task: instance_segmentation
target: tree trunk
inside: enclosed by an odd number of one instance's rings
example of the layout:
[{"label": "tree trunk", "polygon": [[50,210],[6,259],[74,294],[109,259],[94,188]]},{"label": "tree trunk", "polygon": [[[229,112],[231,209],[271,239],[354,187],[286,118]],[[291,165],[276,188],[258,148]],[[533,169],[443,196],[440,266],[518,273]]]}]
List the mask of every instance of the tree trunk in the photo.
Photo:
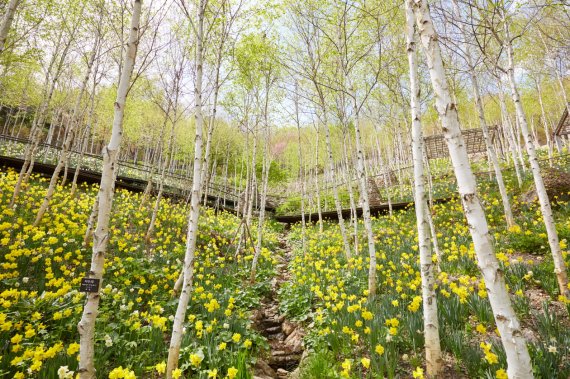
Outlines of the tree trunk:
[{"label": "tree trunk", "polygon": [[[318,93],[319,99],[319,103],[323,116],[323,126],[324,126],[329,169],[333,176],[335,172],[335,168],[333,156],[333,152],[329,126],[328,121],[325,98],[319,85],[315,79],[313,83]],[[339,195],[337,181],[334,181],[332,186],[335,205],[337,212],[338,221],[345,252],[347,260],[351,258],[351,248],[349,243],[345,224],[342,212],[342,206]],[[319,213],[320,220],[322,217]],[[320,198],[316,199],[320,202]]]},{"label": "tree trunk", "polygon": [[0,25],[0,55],[4,51],[9,30],[13,21],[16,10],[21,0],[10,0],[7,6],[6,12],[4,16]]},{"label": "tree trunk", "polygon": [[541,117],[543,122],[543,126],[547,142],[549,161],[550,166],[552,167],[553,147],[548,121],[545,110],[544,106],[543,101],[541,86],[538,80],[535,78],[535,83],[537,90],[538,98],[541,110]]},{"label": "tree trunk", "polygon": [[537,193],[546,230],[555,268],[554,271],[557,277],[560,293],[563,297],[570,298],[570,290],[568,286],[567,270],[560,246],[559,240],[549,198],[540,171],[540,167],[534,146],[520,98],[514,75],[514,54],[510,37],[509,25],[506,19],[506,15],[503,15],[505,23],[505,45],[508,61],[507,74],[511,88],[511,93],[520,127],[523,135]]},{"label": "tree trunk", "polygon": [[258,222],[257,229],[257,236],[256,247],[254,251],[254,256],[250,276],[250,281],[252,284],[255,280],[257,266],[262,247],[262,239],[265,214],[265,208],[267,193],[269,173],[271,162],[269,155],[268,147],[270,142],[270,136],[268,120],[269,85],[268,83],[268,79],[266,79],[266,94],[264,112],[265,123],[264,121],[265,137],[263,152],[262,185],[261,197],[260,201]]},{"label": "tree trunk", "polygon": [[481,96],[479,83],[475,69],[476,69],[471,53],[471,46],[467,38],[467,33],[465,29],[465,25],[461,17],[457,0],[453,0],[453,4],[454,12],[459,20],[460,27],[464,40],[464,51],[473,90],[474,97],[480,125],[486,146],[489,158],[492,164],[495,175],[495,179],[497,183],[502,201],[504,214],[507,226],[510,227],[514,225],[514,220],[511,208],[510,202],[504,182],[502,172],[493,143],[491,139],[485,117]]},{"label": "tree trunk", "polygon": [[[90,106],[87,124],[84,130],[84,134],[82,140],[82,144],[80,148],[80,155],[78,159],[72,183],[71,196],[74,196],[77,188],[77,181],[82,162],[83,162],[84,155],[88,148],[88,144],[89,136],[91,133],[91,126],[94,121],[95,95],[96,84],[97,84],[95,79],[94,83],[91,96],[90,97]],[[94,78],[96,75],[98,70],[96,65],[94,73]]]},{"label": "tree trunk", "polygon": [[438,239],[432,214],[433,202],[433,186],[432,177],[430,169],[430,165],[425,148],[425,144],[422,144],[423,151],[422,152],[424,158],[425,166],[425,173],[427,173],[428,195],[428,203],[427,218],[429,223],[431,236],[431,241],[438,260],[437,266],[438,272],[440,269],[440,264],[442,257],[439,247]]},{"label": "tree trunk", "polygon": [[507,357],[508,368],[507,373],[510,379],[521,378],[532,378],[533,374],[529,355],[516,314],[513,310],[502,272],[499,268],[483,207],[476,193],[476,181],[470,165],[465,144],[460,128],[456,105],[452,102],[447,83],[437,35],[433,25],[426,0],[407,0],[409,5],[414,11],[416,18],[416,22],[427,61],[436,102],[436,108],[440,117],[446,142],[448,146],[462,201],[465,214],[473,241],[479,267],[482,273],[495,319]]},{"label": "tree trunk", "polygon": [[[364,152],[361,139],[358,110],[355,116],[355,134],[357,154],[357,173],[360,189],[360,193],[362,200],[362,212],[365,228],[367,235],[369,255],[370,260],[369,264],[368,285],[368,294],[369,298],[374,298],[376,291],[376,283],[377,279],[376,264],[376,251],[369,204],[367,177],[364,165]],[[355,100],[354,102],[355,109],[359,108]]]},{"label": "tree trunk", "polygon": [[522,156],[519,151],[509,118],[506,103],[503,92],[502,88],[502,84],[499,83],[499,100],[501,112],[503,127],[512,155],[515,171],[519,188],[522,188],[522,178],[521,165],[524,172],[524,162]]},{"label": "tree trunk", "polygon": [[65,173],[67,173],[67,166],[70,154],[71,145],[75,139],[76,129],[79,123],[78,116],[81,106],[81,102],[87,86],[87,83],[91,74],[91,70],[96,57],[97,50],[97,46],[99,42],[99,37],[97,37],[94,48],[89,59],[86,70],[73,110],[71,118],[68,123],[65,139],[61,150],[59,154],[59,158],[53,173],[45,196],[37,214],[33,225],[38,226],[47,210],[55,191],[60,172],[65,167]]},{"label": "tree trunk", "polygon": [[[350,207],[351,211],[351,221],[353,229],[353,236],[354,244],[353,248],[356,253],[359,250],[358,235],[358,225],[357,206],[354,197],[353,187],[352,186],[353,172],[350,168],[349,160],[348,155],[346,143],[347,135],[343,130],[343,158],[345,170],[342,170],[344,174],[344,179],[346,183],[349,196]],[[331,177],[333,174],[331,171]]]},{"label": "tree trunk", "polygon": [[319,227],[319,232],[323,234],[323,222],[321,204],[321,197],[320,186],[318,177],[319,173],[319,169],[318,165],[319,159],[319,139],[320,135],[318,125],[317,126],[316,136],[315,151],[315,157],[314,176],[314,180],[316,191],[318,219]]},{"label": "tree trunk", "polygon": [[196,59],[196,72],[194,93],[195,103],[195,120],[196,130],[194,150],[194,160],[192,190],[191,202],[184,262],[184,275],[182,288],[174,320],[168,356],[166,374],[167,379],[172,379],[172,371],[178,367],[179,356],[183,334],[183,327],[187,308],[191,294],[193,281],[195,253],[200,210],[201,178],[203,128],[204,121],[202,111],[202,86],[204,53],[203,49],[204,19],[207,0],[200,0],[197,10]]},{"label": "tree trunk", "polygon": [[379,132],[377,129],[377,125],[375,122],[374,126],[375,134],[375,141],[378,157],[378,162],[380,166],[379,174],[383,176],[383,181],[385,189],[385,192],[388,204],[389,212],[389,216],[392,217],[393,215],[392,205],[389,184],[388,175],[390,174],[388,168],[383,159],[378,137]]},{"label": "tree trunk", "polygon": [[298,146],[299,174],[298,173],[301,184],[300,193],[301,191],[301,223],[302,231],[301,229],[302,251],[304,257],[306,248],[306,231],[305,208],[305,185],[304,164],[301,141],[301,127],[299,115],[300,115],[299,106],[298,88],[298,84],[299,83],[295,82],[295,96],[294,100],[295,110],[295,120],[297,128]]},{"label": "tree trunk", "polygon": [[[97,225],[93,237],[93,249],[91,265],[88,276],[95,279],[99,279],[99,288],[101,288],[105,257],[109,240],[109,224],[111,213],[115,178],[114,174],[117,168],[117,157],[122,137],[122,129],[125,107],[139,41],[139,26],[141,10],[141,0],[134,0],[132,16],[128,43],[126,49],[125,64],[121,74],[114,109],[114,116],[111,139],[103,151],[103,165],[101,177],[101,183],[98,196],[98,206]],[[81,320],[78,325],[78,329],[80,337],[80,356],[78,372],[81,379],[95,379],[95,323],[98,312],[98,307],[100,298],[99,291],[88,293]]]},{"label": "tree trunk", "polygon": [[443,363],[440,343],[438,318],[437,313],[437,301],[435,289],[435,279],[431,251],[429,222],[427,218],[429,210],[425,190],[425,182],[423,162],[424,153],[422,127],[420,117],[420,88],[417,73],[415,30],[414,15],[409,3],[406,1],[406,36],[410,83],[410,99],[412,134],[412,151],[415,189],[414,193],[415,201],[415,210],[417,222],[418,240],[420,258],[424,323],[425,348],[426,356],[427,373],[429,378],[436,378],[440,375]]},{"label": "tree trunk", "polygon": [[[177,117],[176,115],[178,103],[178,94],[176,94],[173,107],[175,115],[172,122],[167,148],[167,152],[164,156],[161,169],[159,181],[158,191],[152,213],[150,222],[145,236],[145,240],[149,243],[155,226],[157,217],[160,206],[160,202],[162,198],[164,187],[164,183],[166,175],[166,172],[172,158],[176,123],[175,122]],[[171,107],[167,107],[167,112],[169,112],[170,108]],[[168,114],[166,116],[168,120]]]}]

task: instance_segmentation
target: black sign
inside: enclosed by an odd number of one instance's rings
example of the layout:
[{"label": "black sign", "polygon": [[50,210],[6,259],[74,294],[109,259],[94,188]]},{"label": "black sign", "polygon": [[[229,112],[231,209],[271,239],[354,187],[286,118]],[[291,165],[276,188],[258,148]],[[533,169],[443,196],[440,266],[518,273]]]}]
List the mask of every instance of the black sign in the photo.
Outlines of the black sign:
[{"label": "black sign", "polygon": [[79,291],[81,292],[96,293],[99,291],[99,287],[100,279],[90,278],[82,278]]}]

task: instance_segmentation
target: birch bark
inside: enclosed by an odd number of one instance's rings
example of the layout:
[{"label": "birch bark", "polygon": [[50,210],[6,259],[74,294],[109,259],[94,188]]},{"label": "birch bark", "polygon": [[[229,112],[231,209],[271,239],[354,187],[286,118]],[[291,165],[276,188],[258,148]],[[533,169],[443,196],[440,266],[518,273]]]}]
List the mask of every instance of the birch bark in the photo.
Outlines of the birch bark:
[{"label": "birch bark", "polygon": [[540,167],[531,135],[516,83],[514,73],[514,55],[507,16],[503,14],[503,20],[505,23],[505,38],[504,43],[507,54],[507,76],[510,84],[512,100],[515,106],[516,113],[523,136],[534,180],[536,190],[539,200],[542,214],[554,263],[554,271],[557,277],[560,293],[560,295],[570,298],[570,290],[568,286],[567,268],[562,253],[550,202],[540,170]]},{"label": "birch bark", "polygon": [[84,93],[86,92],[87,83],[90,77],[92,68],[95,61],[96,55],[98,50],[97,46],[99,43],[99,37],[97,37],[93,50],[89,59],[83,80],[81,84],[80,90],[75,102],[71,118],[68,124],[68,127],[63,145],[59,155],[58,161],[53,173],[45,196],[36,216],[33,226],[38,226],[48,208],[55,191],[59,176],[63,168],[66,167],[69,159],[71,145],[75,138],[76,132],[79,122],[78,118]]},{"label": "birch bark", "polygon": [[474,98],[479,120],[480,127],[483,133],[484,139],[488,152],[488,156],[491,161],[495,175],[495,179],[497,183],[502,201],[504,214],[507,226],[510,227],[514,225],[514,220],[511,208],[510,202],[504,182],[502,172],[495,149],[493,145],[485,117],[481,95],[479,81],[476,72],[476,68],[473,59],[469,42],[467,39],[467,33],[465,29],[465,23],[460,19],[461,17],[457,0],[453,0],[453,6],[455,15],[459,19],[460,29],[464,39],[464,50],[473,91]]},{"label": "birch bark", "polygon": [[522,335],[519,322],[512,307],[502,271],[499,268],[499,263],[496,257],[484,210],[476,192],[476,181],[470,166],[464,139],[461,133],[456,105],[452,101],[448,87],[437,34],[433,25],[426,0],[406,0],[409,7],[413,9],[423,49],[426,56],[431,80],[434,91],[437,111],[441,120],[445,139],[448,146],[465,214],[473,241],[479,267],[483,276],[496,323],[506,354],[508,367],[507,374],[512,379],[532,378],[533,374],[530,359],[525,340]]},{"label": "birch bark", "polygon": [[166,374],[167,379],[172,379],[172,373],[178,366],[179,357],[183,334],[183,328],[186,312],[192,289],[194,269],[195,252],[198,229],[198,224],[200,211],[201,179],[201,167],[203,159],[203,129],[204,121],[202,111],[202,90],[204,51],[203,44],[205,11],[207,6],[208,0],[200,0],[197,8],[196,43],[196,72],[194,92],[195,104],[195,124],[196,132],[195,136],[193,176],[191,200],[184,264],[184,276],[178,304],[174,320],[167,363]]},{"label": "birch bark", "polygon": [[442,367],[442,357],[439,333],[439,326],[437,312],[437,302],[435,288],[435,279],[432,259],[430,239],[430,228],[427,216],[428,211],[423,162],[423,141],[422,126],[420,116],[420,92],[416,54],[415,28],[414,13],[406,1],[406,37],[410,84],[410,99],[412,134],[412,154],[414,173],[415,195],[415,213],[416,213],[422,284],[422,292],[424,320],[424,330],[427,373],[429,377],[436,377],[440,374]]},{"label": "birch bark", "polygon": [[[101,177],[101,183],[98,196],[97,226],[93,235],[92,261],[88,277],[100,280],[99,287],[101,288],[105,259],[109,238],[109,224],[111,212],[118,152],[122,138],[122,129],[125,107],[136,57],[139,40],[139,29],[142,0],[134,0],[132,17],[128,42],[126,48],[125,64],[122,70],[114,106],[114,115],[111,139],[108,144],[103,150],[103,165]],[[99,292],[94,293],[88,293],[81,320],[78,324],[78,329],[80,337],[80,358],[78,372],[81,379],[95,379],[94,351],[95,325],[100,297]]]},{"label": "birch bark", "polygon": [[16,10],[21,0],[10,0],[7,6],[6,12],[4,16],[0,25],[0,55],[4,51],[8,34],[13,21]]}]

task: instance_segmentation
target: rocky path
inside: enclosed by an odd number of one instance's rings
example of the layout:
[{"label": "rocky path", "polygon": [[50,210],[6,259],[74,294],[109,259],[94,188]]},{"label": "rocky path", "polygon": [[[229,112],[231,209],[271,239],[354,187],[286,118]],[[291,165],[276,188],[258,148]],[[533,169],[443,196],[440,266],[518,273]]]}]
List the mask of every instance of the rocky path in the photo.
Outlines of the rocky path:
[{"label": "rocky path", "polygon": [[303,353],[303,347],[302,343],[304,332],[300,326],[287,320],[284,315],[279,314],[278,291],[281,284],[289,280],[288,264],[293,255],[285,237],[283,235],[280,239],[280,248],[276,253],[278,254],[277,275],[273,280],[271,293],[263,300],[260,308],[253,313],[253,326],[268,340],[270,349],[265,359],[258,359],[255,368],[254,379],[274,379],[293,378],[298,376],[297,369]]}]

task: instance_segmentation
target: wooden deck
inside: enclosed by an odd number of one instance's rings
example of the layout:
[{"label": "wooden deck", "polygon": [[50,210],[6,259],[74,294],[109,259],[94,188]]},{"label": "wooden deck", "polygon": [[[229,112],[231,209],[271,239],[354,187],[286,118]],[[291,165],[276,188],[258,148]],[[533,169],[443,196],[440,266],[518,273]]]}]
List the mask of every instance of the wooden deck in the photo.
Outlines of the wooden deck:
[{"label": "wooden deck", "polygon": [[[148,182],[145,180],[118,175],[116,179],[115,187],[124,189],[135,192],[144,192]],[[226,206],[223,208],[224,198],[214,195],[209,194],[207,198],[207,204],[222,209],[233,212],[236,205],[235,199],[225,199]],[[101,179],[101,173],[99,172],[81,168],[78,174],[78,183],[99,184]],[[169,186],[165,186],[163,192],[163,196],[175,199],[185,199],[188,195],[190,188],[186,189],[176,188]],[[23,164],[24,159],[0,155],[0,165],[20,170]],[[39,162],[34,162],[33,171],[46,176],[51,176],[55,168],[54,164]],[[67,167],[67,173],[68,181],[71,181],[75,172],[75,167]],[[273,212],[275,207],[266,204],[266,211]]]}]

